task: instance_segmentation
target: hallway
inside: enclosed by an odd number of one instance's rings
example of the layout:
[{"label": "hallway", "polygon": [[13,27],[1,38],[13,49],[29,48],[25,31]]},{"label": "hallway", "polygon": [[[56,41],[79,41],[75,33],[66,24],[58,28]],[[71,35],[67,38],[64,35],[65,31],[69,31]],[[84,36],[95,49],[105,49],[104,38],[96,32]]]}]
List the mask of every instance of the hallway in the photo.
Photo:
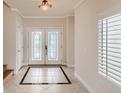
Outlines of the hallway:
[{"label": "hallway", "polygon": [[3,85],[4,89],[3,93],[120,93],[121,89],[122,57],[121,53],[122,47],[122,33],[124,30],[121,29],[122,22],[121,24],[121,0],[3,0],[3,63]]},{"label": "hallway", "polygon": [[[48,84],[30,85],[20,84],[20,82],[25,74],[26,70],[27,72],[28,66],[27,66],[25,67],[24,67],[20,70],[18,74],[12,77],[6,79],[4,85],[4,93],[89,93],[85,87],[75,78],[74,73],[74,69],[72,68],[62,66],[63,69],[70,80],[72,84]],[[36,71],[35,73],[37,73]],[[61,78],[60,76],[59,78]]]}]

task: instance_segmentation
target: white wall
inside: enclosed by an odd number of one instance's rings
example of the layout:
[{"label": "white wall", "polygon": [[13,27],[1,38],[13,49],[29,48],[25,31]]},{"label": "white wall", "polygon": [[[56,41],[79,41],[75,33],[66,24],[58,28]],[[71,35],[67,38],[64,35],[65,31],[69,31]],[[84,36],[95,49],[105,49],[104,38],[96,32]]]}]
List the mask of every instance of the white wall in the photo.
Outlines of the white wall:
[{"label": "white wall", "polygon": [[15,18],[14,20],[15,15],[11,12],[10,8],[8,8],[4,3],[3,8],[3,19],[4,17],[3,21],[4,25],[3,34],[3,63],[8,65],[8,68],[15,69],[16,59],[15,55],[16,57],[16,42],[15,44],[16,40],[16,35],[14,26],[15,24]]},{"label": "white wall", "polygon": [[[114,6],[115,3],[110,2],[113,0],[101,0],[97,2],[97,0],[84,0],[86,1],[81,4],[75,10],[75,74],[77,78],[81,80],[91,93],[120,93],[120,87],[110,81],[105,79],[105,78],[101,76],[97,73],[98,55],[98,48],[97,43],[98,37],[97,21],[101,15],[98,14],[107,15],[108,15],[107,13],[110,15],[110,10],[109,8],[114,9],[116,10]],[[106,11],[109,9],[109,12],[107,12]],[[102,5],[103,3],[104,5]],[[104,8],[102,7],[104,6]],[[116,1],[117,3],[117,0]]]},{"label": "white wall", "polygon": [[17,24],[21,23],[19,21],[18,23],[16,19],[19,15],[16,11],[12,11],[10,7],[9,7],[4,4],[3,5],[3,27],[4,25],[3,32],[3,64],[7,64],[8,68],[10,69],[14,69],[15,72],[16,70],[16,31],[18,30],[17,28]]},{"label": "white wall", "polygon": [[[3,5],[3,41],[4,39],[3,45],[3,49],[4,47],[3,52],[3,64],[6,64],[7,63],[7,59],[4,57],[8,56],[7,54],[7,50],[5,50],[7,43],[8,39],[7,41],[7,38],[4,37],[8,37],[6,35],[9,28],[7,27],[9,24],[10,23],[6,21],[9,20],[10,20],[10,14],[9,16],[10,11],[8,7],[4,4]],[[5,56],[5,55],[6,55],[7,56]]]},{"label": "white wall", "polygon": [[67,52],[66,57],[67,65],[71,67],[75,66],[74,65],[74,16],[70,16],[66,17],[66,54]]}]

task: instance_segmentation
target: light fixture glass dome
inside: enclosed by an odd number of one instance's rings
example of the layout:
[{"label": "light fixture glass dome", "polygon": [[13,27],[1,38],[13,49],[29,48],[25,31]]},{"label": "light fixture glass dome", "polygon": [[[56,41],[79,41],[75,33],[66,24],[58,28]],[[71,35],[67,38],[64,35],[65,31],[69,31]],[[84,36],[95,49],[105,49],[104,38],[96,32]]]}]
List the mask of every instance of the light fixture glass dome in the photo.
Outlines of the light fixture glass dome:
[{"label": "light fixture glass dome", "polygon": [[45,11],[52,7],[51,3],[50,5],[49,2],[47,0],[43,0],[42,2],[38,7]]}]

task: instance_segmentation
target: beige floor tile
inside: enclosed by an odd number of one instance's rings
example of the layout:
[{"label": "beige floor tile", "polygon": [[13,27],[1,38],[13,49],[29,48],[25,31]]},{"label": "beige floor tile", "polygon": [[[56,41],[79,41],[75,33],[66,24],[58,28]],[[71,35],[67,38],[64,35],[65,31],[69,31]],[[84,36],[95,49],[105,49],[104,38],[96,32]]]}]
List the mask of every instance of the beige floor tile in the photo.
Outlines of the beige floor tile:
[{"label": "beige floor tile", "polygon": [[[21,85],[19,84],[25,73],[27,69],[27,67],[25,67],[21,69],[22,70],[18,72],[18,74],[12,77],[11,77],[4,82],[4,93],[89,93],[83,85],[75,78],[74,74],[74,70],[73,68],[63,67],[63,68],[65,72],[69,78],[71,80],[72,84],[67,84],[59,85],[53,84],[55,85]],[[51,72],[50,76],[51,76],[55,75],[54,71],[56,71],[54,68]],[[62,80],[63,80],[63,78],[59,79]]]}]

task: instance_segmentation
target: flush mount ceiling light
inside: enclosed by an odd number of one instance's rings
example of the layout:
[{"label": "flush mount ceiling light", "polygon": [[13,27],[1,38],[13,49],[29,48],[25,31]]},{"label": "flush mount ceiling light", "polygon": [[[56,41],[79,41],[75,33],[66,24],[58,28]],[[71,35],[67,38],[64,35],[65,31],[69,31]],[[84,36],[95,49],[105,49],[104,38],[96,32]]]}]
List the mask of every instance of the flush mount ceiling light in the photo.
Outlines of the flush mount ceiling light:
[{"label": "flush mount ceiling light", "polygon": [[52,8],[52,4],[49,3],[48,0],[43,0],[39,6],[38,7],[42,9],[44,11],[46,11],[50,8]]}]

